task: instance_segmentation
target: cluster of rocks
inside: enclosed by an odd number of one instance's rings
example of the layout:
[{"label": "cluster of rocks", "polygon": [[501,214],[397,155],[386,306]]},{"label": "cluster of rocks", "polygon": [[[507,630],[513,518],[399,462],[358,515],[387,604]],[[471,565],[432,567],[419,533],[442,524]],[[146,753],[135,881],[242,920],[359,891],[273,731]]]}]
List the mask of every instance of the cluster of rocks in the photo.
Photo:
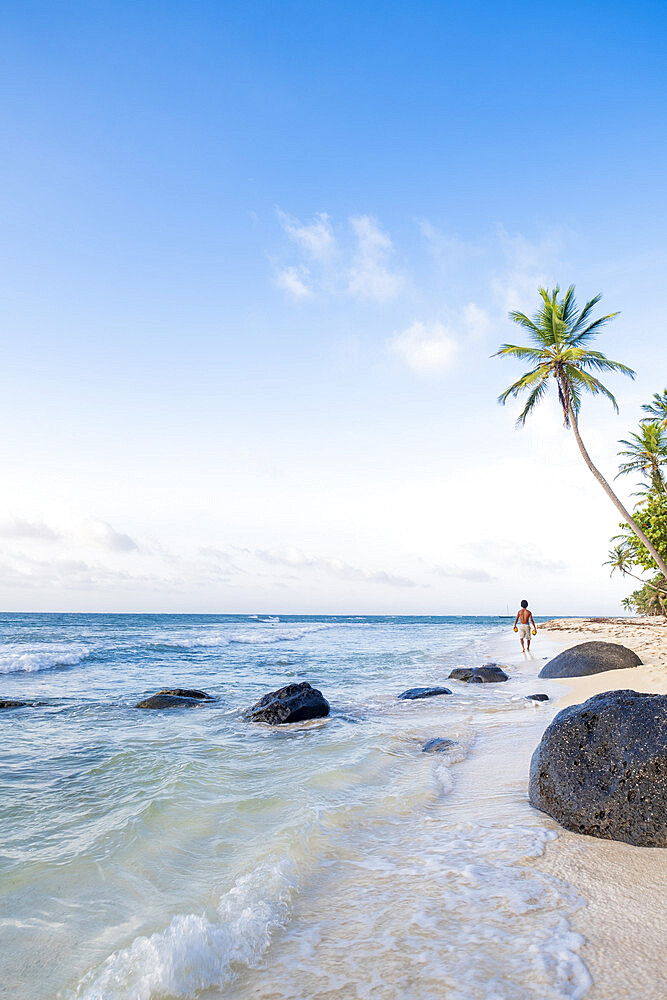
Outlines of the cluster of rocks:
[{"label": "cluster of rocks", "polygon": [[[638,846],[667,847],[667,696],[619,690],[600,694],[560,712],[546,730],[532,758],[529,781],[530,804],[553,817],[567,829],[592,836],[623,841]],[[282,725],[329,716],[330,707],[322,692],[306,682],[289,684],[265,695],[245,712],[245,719],[270,725]],[[631,650],[616,643],[586,642],[563,652],[547,663],[538,676],[546,678],[574,677],[641,665],[641,659]],[[195,689],[165,688],[135,704],[137,709],[158,710],[196,706],[216,701],[209,693]],[[497,664],[491,663],[478,667],[453,669],[448,678],[467,684],[483,684],[508,681],[508,674]],[[411,688],[398,695],[398,699],[409,701],[452,695],[450,687],[437,686]],[[457,744],[444,736],[428,740],[421,749],[426,753],[443,753]],[[0,709],[17,708],[36,703],[9,699],[0,700]],[[534,702],[549,701],[547,693],[535,693],[525,697]]]},{"label": "cluster of rocks", "polygon": [[[532,757],[529,780],[529,800],[534,807],[548,814],[569,831],[600,838],[616,840],[643,847],[667,847],[667,696],[621,689],[601,693],[561,711],[549,725]],[[579,644],[557,655],[541,670],[540,677],[551,678],[581,677],[606,671],[631,668],[641,665],[641,660],[635,652],[618,643],[592,641]]]}]

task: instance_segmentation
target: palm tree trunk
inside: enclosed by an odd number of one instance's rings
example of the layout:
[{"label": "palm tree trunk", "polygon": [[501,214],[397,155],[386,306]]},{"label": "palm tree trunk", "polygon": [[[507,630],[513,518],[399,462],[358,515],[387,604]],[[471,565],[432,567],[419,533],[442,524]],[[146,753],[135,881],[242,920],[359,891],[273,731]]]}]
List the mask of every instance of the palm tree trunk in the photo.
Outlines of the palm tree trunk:
[{"label": "palm tree trunk", "polygon": [[567,404],[568,414],[578,447],[590,471],[597,480],[637,537],[647,549],[662,574],[667,580],[667,563],[662,558],[654,546],[613,491],[606,480],[593,463],[580,436],[577,419],[567,395]]},{"label": "palm tree trunk", "polygon": [[653,590],[659,593],[667,593],[664,589],[654,584],[644,580],[635,574],[630,572],[627,569],[624,573],[624,575],[630,576],[634,579]]}]

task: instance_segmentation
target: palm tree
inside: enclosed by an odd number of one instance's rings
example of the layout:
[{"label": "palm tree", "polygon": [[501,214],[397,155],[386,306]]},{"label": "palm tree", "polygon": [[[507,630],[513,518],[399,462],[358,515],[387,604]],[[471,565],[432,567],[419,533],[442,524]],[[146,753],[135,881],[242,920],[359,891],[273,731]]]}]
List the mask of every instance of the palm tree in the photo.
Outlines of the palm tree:
[{"label": "palm tree", "polygon": [[667,578],[667,565],[651,542],[613,491],[608,483],[593,463],[580,436],[578,420],[583,392],[606,396],[618,413],[618,405],[613,395],[593,373],[618,372],[634,378],[634,372],[623,364],[610,360],[603,354],[589,349],[588,344],[618,312],[592,319],[593,310],[601,298],[599,294],[585,304],[581,311],[577,312],[574,286],[570,286],[562,299],[558,298],[560,290],[557,285],[552,292],[539,287],[542,305],[532,320],[520,312],[510,312],[510,318],[527,331],[531,346],[502,345],[496,355],[519,358],[532,364],[530,370],[500,395],[499,402],[504,405],[510,397],[517,397],[527,391],[528,398],[516,424],[523,427],[528,416],[547,393],[552,377],[555,382],[566,428],[572,428],[578,447],[588,467],[640,541],[647,549],[663,575]]},{"label": "palm tree", "polygon": [[610,573],[611,577],[617,570],[624,576],[629,576],[638,581],[649,589],[663,593],[667,593],[663,587],[658,586],[653,583],[646,581],[631,571],[634,566],[631,553],[627,545],[621,542],[608,551],[608,560],[602,564],[611,566]]},{"label": "palm tree", "polygon": [[655,393],[650,403],[642,405],[642,409],[650,416],[646,418],[641,422],[657,422],[661,430],[667,429],[667,388],[661,393]]},{"label": "palm tree", "polygon": [[621,465],[617,477],[634,472],[638,472],[650,479],[651,489],[658,493],[663,493],[667,492],[661,466],[667,464],[667,440],[657,421],[641,422],[639,434],[631,433],[630,440],[622,440],[618,442],[626,445],[626,449],[619,452],[619,456],[625,456],[629,459]]}]

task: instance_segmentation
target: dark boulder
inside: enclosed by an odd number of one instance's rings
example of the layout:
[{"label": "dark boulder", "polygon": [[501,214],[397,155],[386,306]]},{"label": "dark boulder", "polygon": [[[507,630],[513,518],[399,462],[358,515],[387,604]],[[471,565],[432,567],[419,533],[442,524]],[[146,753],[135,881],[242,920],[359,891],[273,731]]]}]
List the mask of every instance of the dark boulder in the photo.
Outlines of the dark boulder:
[{"label": "dark boulder", "polygon": [[201,704],[201,699],[197,698],[161,692],[148,697],[135,705],[136,708],[153,710],[168,709],[187,707],[195,707]]},{"label": "dark boulder", "polygon": [[435,753],[447,750],[456,745],[456,741],[448,738],[437,737],[429,740],[422,746],[422,752],[427,753]]},{"label": "dark boulder", "polygon": [[538,693],[525,696],[526,700],[530,700],[540,702],[542,702],[550,700],[548,695],[544,693]]},{"label": "dark boulder", "polygon": [[163,689],[156,693],[159,695],[169,695],[207,701],[215,701],[214,697],[206,693],[196,689],[185,689],[177,688],[175,689]]},{"label": "dark boulder", "polygon": [[649,847],[667,847],[667,695],[638,693],[628,689],[602,693],[561,711],[547,728],[532,758],[529,785],[529,798],[532,805],[551,816],[566,828],[577,833]]},{"label": "dark boulder", "polygon": [[30,703],[24,701],[8,699],[0,700],[0,709],[8,709],[22,707],[26,706]]},{"label": "dark boulder", "polygon": [[486,683],[506,681],[510,678],[497,664],[487,664],[483,666],[472,668],[455,668],[449,675],[449,679],[453,679],[468,683]]},{"label": "dark boulder", "polygon": [[251,721],[261,722],[273,725],[280,725],[329,716],[330,706],[320,691],[312,687],[307,681],[288,685],[278,690],[268,693],[249,709],[246,717]]},{"label": "dark boulder", "polygon": [[620,644],[598,641],[589,641],[565,650],[549,661],[539,673],[539,678],[562,678],[584,676],[609,670],[630,668],[641,665],[642,661],[635,652]]},{"label": "dark boulder", "polygon": [[442,695],[452,695],[451,690],[445,687],[421,687],[407,690],[398,695],[399,700],[415,700]]}]

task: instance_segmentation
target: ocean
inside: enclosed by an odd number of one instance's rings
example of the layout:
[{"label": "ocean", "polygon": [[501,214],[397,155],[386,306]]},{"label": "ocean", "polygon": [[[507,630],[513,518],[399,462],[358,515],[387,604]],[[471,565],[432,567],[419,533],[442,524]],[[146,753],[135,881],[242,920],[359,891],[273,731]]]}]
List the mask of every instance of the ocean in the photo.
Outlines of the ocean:
[{"label": "ocean", "polygon": [[[0,698],[30,699],[36,706],[0,711],[0,945],[4,961],[0,994],[14,1000],[150,1000],[187,997],[268,1000],[532,1000],[585,997],[591,982],[568,918],[582,903],[569,883],[539,869],[539,859],[559,828],[527,802],[527,769],[532,749],[555,711],[553,702],[531,703],[524,695],[557,688],[535,678],[551,647],[538,635],[530,658],[520,658],[510,619],[480,617],[7,614],[0,616]],[[275,729],[248,722],[243,711],[269,690],[302,679],[321,689],[333,709],[329,718]],[[204,689],[217,699],[193,709],[145,712],[133,706],[147,694],[173,686]],[[508,683],[470,686],[446,679],[453,666],[507,663]],[[445,683],[454,694],[417,701],[396,699],[408,687]],[[424,753],[423,744],[436,736],[453,741],[442,753]]]}]

